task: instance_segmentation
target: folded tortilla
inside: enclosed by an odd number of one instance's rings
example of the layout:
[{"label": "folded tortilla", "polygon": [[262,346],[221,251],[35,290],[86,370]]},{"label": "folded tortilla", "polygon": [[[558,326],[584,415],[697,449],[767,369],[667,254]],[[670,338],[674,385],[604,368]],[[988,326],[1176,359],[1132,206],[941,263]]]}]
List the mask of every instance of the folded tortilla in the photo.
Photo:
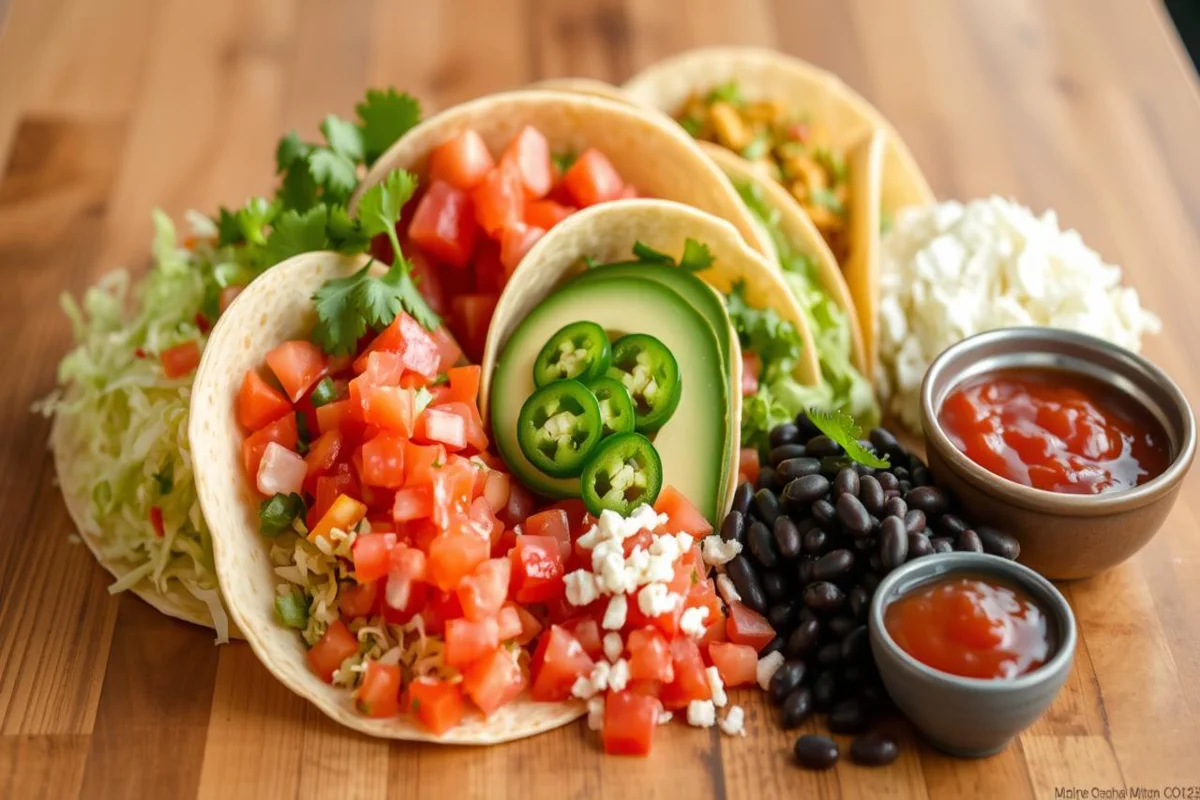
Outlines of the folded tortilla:
[{"label": "folded tortilla", "polygon": [[468,713],[461,724],[441,736],[434,735],[408,715],[380,719],[364,717],[354,709],[351,690],[324,683],[308,668],[305,646],[298,631],[279,624],[273,607],[279,581],[270,559],[271,540],[259,534],[258,508],[261,499],[245,476],[240,452],[245,435],[236,418],[236,392],[247,370],[260,366],[269,350],[285,340],[307,337],[316,321],[312,295],[326,280],[348,276],[368,262],[365,256],[351,258],[330,253],[308,253],[285,261],[256,278],[236,299],[213,329],[196,375],[190,407],[189,431],[199,500],[212,534],[215,565],[229,614],[264,665],[291,690],[310,701],[334,721],[366,734],[383,738],[462,744],[491,744],[526,737],[567,724],[585,713],[583,703],[538,703],[521,697],[486,718],[476,711]]}]

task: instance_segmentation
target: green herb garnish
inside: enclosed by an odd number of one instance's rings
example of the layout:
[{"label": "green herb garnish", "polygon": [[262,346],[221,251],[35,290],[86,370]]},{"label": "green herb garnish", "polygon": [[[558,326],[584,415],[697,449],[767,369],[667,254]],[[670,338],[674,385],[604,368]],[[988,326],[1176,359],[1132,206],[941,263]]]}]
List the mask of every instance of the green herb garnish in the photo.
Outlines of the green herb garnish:
[{"label": "green herb garnish", "polygon": [[304,598],[294,592],[276,596],[274,605],[276,616],[284,626],[304,630],[308,624],[309,610]]},{"label": "green herb garnish", "polygon": [[688,272],[697,272],[709,268],[714,261],[708,246],[692,238],[686,238],[683,255],[678,262],[671,256],[653,248],[640,241],[634,242],[633,253],[636,259],[635,263],[652,264],[677,267]]},{"label": "green herb garnish", "polygon": [[849,458],[860,464],[877,469],[886,469],[891,465],[887,457],[881,458],[868,451],[859,441],[862,430],[852,416],[842,411],[823,412],[812,408],[808,413],[809,419],[822,433],[842,446]]},{"label": "green herb garnish", "polygon": [[311,392],[310,398],[313,406],[318,407],[323,406],[335,401],[337,398],[337,389],[331,378],[327,377],[321,379]]},{"label": "green herb garnish", "polygon": [[301,496],[295,493],[287,495],[277,492],[274,496],[262,502],[259,509],[260,531],[265,536],[274,537],[292,528],[296,520],[303,517],[306,512],[305,504]]}]

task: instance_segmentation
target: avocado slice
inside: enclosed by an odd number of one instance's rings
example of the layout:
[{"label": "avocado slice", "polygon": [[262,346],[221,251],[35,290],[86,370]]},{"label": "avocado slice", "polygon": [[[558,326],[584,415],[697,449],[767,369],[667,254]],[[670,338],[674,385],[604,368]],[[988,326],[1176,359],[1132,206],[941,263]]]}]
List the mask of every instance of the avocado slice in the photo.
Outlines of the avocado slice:
[{"label": "avocado slice", "polygon": [[[613,278],[651,280],[663,284],[692,305],[708,323],[716,338],[725,372],[727,383],[732,375],[732,337],[736,336],[729,319],[724,302],[719,293],[697,276],[680,268],[649,263],[624,263],[596,266],[572,279],[568,285],[580,284]],[[727,393],[727,418],[733,420],[735,416],[733,390],[740,391],[740,387],[731,387]],[[730,473],[735,467],[731,458],[723,458],[721,484],[725,485]]]},{"label": "avocado slice", "polygon": [[514,331],[496,363],[490,401],[491,426],[500,453],[516,477],[534,492],[552,497],[579,497],[579,479],[555,479],[540,472],[523,456],[516,437],[519,409],[534,390],[533,363],[542,346],[562,325],[579,320],[593,320],[613,336],[636,332],[658,337],[672,352],[679,362],[684,394],[672,418],[653,438],[662,462],[665,482],[685,494],[714,525],[722,499],[729,437],[736,423],[728,415],[728,375],[714,329],[693,306],[662,283],[634,274],[568,282],[536,306]]}]

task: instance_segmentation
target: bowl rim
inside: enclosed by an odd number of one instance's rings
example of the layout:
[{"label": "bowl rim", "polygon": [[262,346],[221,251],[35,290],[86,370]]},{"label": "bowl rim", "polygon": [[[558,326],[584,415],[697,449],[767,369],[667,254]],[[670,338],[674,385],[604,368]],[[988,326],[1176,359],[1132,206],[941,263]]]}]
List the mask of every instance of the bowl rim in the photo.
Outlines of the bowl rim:
[{"label": "bowl rim", "polygon": [[[979,333],[956,342],[937,356],[927,370],[922,383],[920,410],[927,450],[936,451],[956,474],[977,488],[1021,508],[1069,516],[1100,516],[1142,507],[1167,494],[1181,482],[1193,460],[1197,445],[1196,424],[1190,405],[1178,385],[1161,369],[1140,355],[1101,338],[1071,330],[1032,326],[1014,326]],[[933,395],[935,382],[954,359],[964,356],[968,366],[960,371],[960,376],[972,377],[969,367],[978,361],[977,352],[988,345],[1010,339],[1044,343],[1051,350],[1055,344],[1071,344],[1088,351],[1104,351],[1129,362],[1146,374],[1169,396],[1175,407],[1165,411],[1180,412],[1181,445],[1168,467],[1159,475],[1132,489],[1093,495],[1064,494],[1022,485],[991,472],[969,458],[952,443],[939,422]],[[964,378],[954,377],[943,397]],[[1132,401],[1144,405],[1141,400],[1117,389]]]},{"label": "bowl rim", "polygon": [[[1072,663],[1078,640],[1077,623],[1070,604],[1054,584],[1033,569],[1001,557],[984,553],[953,552],[928,555],[907,563],[889,573],[876,589],[871,602],[868,618],[870,632],[897,660],[891,663],[924,680],[956,688],[995,694],[1025,690],[1064,678]],[[1051,659],[1031,671],[1010,679],[990,679],[961,676],[935,669],[914,658],[896,643],[884,623],[884,609],[898,597],[888,600],[899,582],[913,579],[915,574],[918,582],[950,576],[961,572],[992,573],[1018,584],[1038,600],[1048,599],[1052,608],[1045,609],[1048,616],[1053,616],[1060,629],[1056,649]],[[876,658],[882,672],[884,660]]]}]

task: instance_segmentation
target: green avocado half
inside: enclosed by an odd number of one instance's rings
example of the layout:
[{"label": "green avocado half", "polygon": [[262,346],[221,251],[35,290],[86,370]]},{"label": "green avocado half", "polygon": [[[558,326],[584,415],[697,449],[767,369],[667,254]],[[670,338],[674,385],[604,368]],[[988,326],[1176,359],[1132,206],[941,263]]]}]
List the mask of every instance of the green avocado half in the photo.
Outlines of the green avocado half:
[{"label": "green avocado half", "polygon": [[664,485],[671,485],[688,497],[707,518],[714,521],[720,509],[727,470],[728,437],[735,434],[736,421],[729,416],[729,369],[713,325],[679,291],[644,274],[648,267],[630,266],[628,274],[608,273],[602,268],[565,283],[535,307],[513,332],[497,361],[490,396],[490,418],[498,450],[516,477],[534,492],[556,498],[580,496],[578,478],[554,479],[535,468],[524,456],[517,441],[517,422],[521,406],[534,390],[533,364],[542,346],[558,329],[571,322],[590,320],[603,327],[612,339],[628,333],[645,333],[660,339],[679,363],[683,394],[674,415],[652,439],[662,461]]}]

